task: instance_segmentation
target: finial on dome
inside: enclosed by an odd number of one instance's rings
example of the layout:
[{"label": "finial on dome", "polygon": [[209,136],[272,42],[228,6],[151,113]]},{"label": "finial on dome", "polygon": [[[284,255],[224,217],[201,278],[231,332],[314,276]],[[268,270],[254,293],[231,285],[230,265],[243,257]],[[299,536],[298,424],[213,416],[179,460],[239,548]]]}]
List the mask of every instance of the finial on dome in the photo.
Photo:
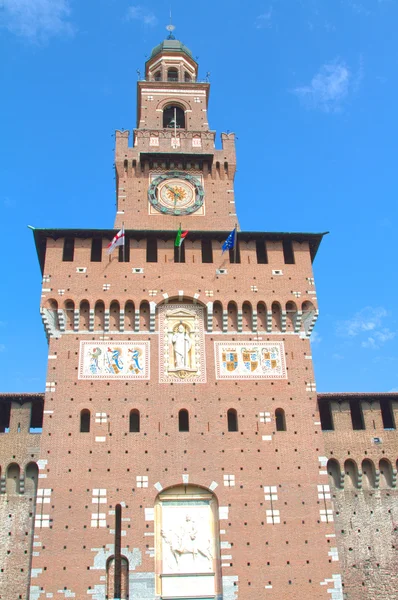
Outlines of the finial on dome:
[{"label": "finial on dome", "polygon": [[170,24],[166,26],[166,30],[169,31],[169,35],[168,35],[167,39],[171,40],[175,40],[175,35],[174,37],[173,31],[175,30],[175,26],[172,23],[172,12],[170,8]]}]

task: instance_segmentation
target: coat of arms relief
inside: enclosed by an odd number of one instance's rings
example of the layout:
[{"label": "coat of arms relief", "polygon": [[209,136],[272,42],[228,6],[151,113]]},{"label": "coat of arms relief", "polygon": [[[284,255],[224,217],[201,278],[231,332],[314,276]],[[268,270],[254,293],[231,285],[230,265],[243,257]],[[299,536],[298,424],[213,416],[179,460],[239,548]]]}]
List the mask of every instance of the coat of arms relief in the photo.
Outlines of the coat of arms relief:
[{"label": "coat of arms relief", "polygon": [[182,304],[180,305],[165,305],[160,308],[160,381],[165,382],[173,381],[178,382],[205,382],[203,309],[194,305]]}]

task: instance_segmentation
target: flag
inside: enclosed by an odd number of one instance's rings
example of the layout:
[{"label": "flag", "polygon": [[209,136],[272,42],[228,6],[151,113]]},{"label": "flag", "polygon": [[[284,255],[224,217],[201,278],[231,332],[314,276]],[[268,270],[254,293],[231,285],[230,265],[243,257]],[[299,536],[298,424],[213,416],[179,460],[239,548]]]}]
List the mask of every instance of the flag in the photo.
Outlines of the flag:
[{"label": "flag", "polygon": [[222,253],[225,251],[235,247],[236,237],[236,228],[233,229],[233,230],[228,236],[225,242],[223,243],[222,248]]},{"label": "flag", "polygon": [[188,233],[188,231],[182,232],[181,227],[181,225],[177,233],[177,235],[175,241],[175,245],[176,247],[180,247]]},{"label": "flag", "polygon": [[111,254],[116,247],[120,246],[125,244],[125,236],[124,227],[122,227],[122,228],[115,236],[107,247],[107,254]]}]

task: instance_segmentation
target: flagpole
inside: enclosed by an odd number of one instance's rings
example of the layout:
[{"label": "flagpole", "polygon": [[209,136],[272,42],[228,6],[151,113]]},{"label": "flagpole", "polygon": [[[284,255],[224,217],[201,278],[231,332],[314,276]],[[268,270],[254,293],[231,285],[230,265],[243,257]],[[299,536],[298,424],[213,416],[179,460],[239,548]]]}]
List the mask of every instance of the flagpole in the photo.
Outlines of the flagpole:
[{"label": "flagpole", "polygon": [[[179,241],[178,254],[178,262],[181,263],[181,244],[182,246],[181,237]],[[180,231],[182,232],[181,228],[181,224],[180,222],[179,227]]]},{"label": "flagpole", "polygon": [[122,231],[124,235],[123,244],[123,264],[126,260],[125,259],[126,243],[126,239],[124,227],[124,221],[122,224]]},{"label": "flagpole", "polygon": [[237,260],[237,223],[235,223],[235,227],[234,244],[234,264],[236,264]]}]

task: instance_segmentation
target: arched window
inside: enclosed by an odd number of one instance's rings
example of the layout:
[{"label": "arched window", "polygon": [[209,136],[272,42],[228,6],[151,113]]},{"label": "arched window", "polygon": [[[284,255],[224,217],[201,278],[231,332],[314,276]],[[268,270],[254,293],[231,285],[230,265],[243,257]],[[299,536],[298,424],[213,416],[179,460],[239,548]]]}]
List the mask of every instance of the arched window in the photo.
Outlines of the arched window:
[{"label": "arched window", "polygon": [[283,409],[279,408],[275,410],[275,412],[276,430],[279,431],[286,431],[286,425],[285,412]]},{"label": "arched window", "polygon": [[188,432],[189,430],[189,414],[187,410],[182,408],[179,412],[178,420],[179,422],[179,431],[182,432]]},{"label": "arched window", "polygon": [[140,414],[139,410],[135,409],[134,409],[130,411],[129,424],[129,431],[132,432],[140,432]]},{"label": "arched window", "polygon": [[36,497],[36,493],[38,480],[38,467],[36,463],[32,462],[26,466],[25,473],[25,495],[30,496],[34,498]]},{"label": "arched window", "polygon": [[222,305],[220,302],[216,301],[213,306],[213,329],[216,331],[222,331],[223,329],[223,310]]},{"label": "arched window", "polygon": [[184,129],[185,127],[185,114],[184,110],[180,107],[175,105],[169,105],[164,108],[163,115],[163,128],[175,129],[173,128]]},{"label": "arched window", "polygon": [[8,495],[19,494],[20,492],[20,469],[19,465],[15,463],[11,463],[7,468],[6,479],[6,491]]},{"label": "arched window", "polygon": [[329,459],[327,463],[327,471],[329,476],[329,480],[333,487],[337,488],[335,489],[340,489],[341,485],[340,484],[341,479],[340,466],[338,462],[334,459]]},{"label": "arched window", "polygon": [[90,432],[90,411],[87,409],[83,409],[80,414],[80,432],[84,433],[89,432]]},{"label": "arched window", "polygon": [[184,73],[184,81],[187,82],[191,82],[192,80],[192,78],[190,74],[186,71]]},{"label": "arched window", "polygon": [[162,77],[161,72],[159,69],[154,75],[154,80],[157,81],[161,81]]},{"label": "arched window", "polygon": [[238,430],[238,422],[237,411],[234,409],[229,409],[227,412],[227,417],[228,431],[231,432],[237,432]]},{"label": "arched window", "polygon": [[129,597],[129,564],[127,558],[121,554],[122,546],[121,540],[122,534],[122,508],[120,504],[115,505],[115,527],[114,548],[115,554],[109,558],[106,565],[107,582],[106,599],[116,598],[119,600],[127,600]]},{"label": "arched window", "polygon": [[179,77],[178,76],[178,69],[173,67],[174,68],[169,68],[167,74],[167,80],[173,82],[177,82]]},{"label": "arched window", "polygon": [[87,300],[83,300],[80,304],[80,322],[79,327],[81,330],[85,330],[87,331],[89,330],[90,322],[90,308],[89,303]]},{"label": "arched window", "polygon": [[379,463],[380,477],[380,488],[392,487],[393,484],[392,479],[393,479],[392,466],[388,459],[381,459]]},{"label": "arched window", "polygon": [[365,459],[362,463],[362,472],[363,476],[362,483],[363,489],[374,488],[376,479],[375,474],[375,469],[374,464],[370,459]]},{"label": "arched window", "polygon": [[345,461],[344,466],[345,476],[346,474],[345,481],[346,481],[345,486],[347,488],[358,488],[358,471],[356,463],[353,460],[349,459]]}]

